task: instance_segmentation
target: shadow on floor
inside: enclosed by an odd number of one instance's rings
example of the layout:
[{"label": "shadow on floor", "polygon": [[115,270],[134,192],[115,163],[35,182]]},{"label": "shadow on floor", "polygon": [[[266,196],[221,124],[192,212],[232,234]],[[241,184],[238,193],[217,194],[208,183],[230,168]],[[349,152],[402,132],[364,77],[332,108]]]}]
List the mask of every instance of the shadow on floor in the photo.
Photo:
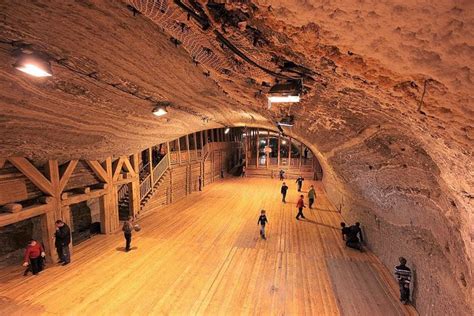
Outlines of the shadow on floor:
[{"label": "shadow on floor", "polygon": [[[116,249],[117,251],[126,252],[125,249],[125,247],[117,247]],[[138,247],[131,247],[130,251],[138,249]]]},{"label": "shadow on floor", "polygon": [[314,207],[313,210],[315,210],[325,212],[339,213],[337,210],[325,209]]},{"label": "shadow on floor", "polygon": [[322,223],[317,222],[313,220],[309,219],[306,218],[306,219],[301,220],[307,222],[317,225],[327,227],[333,229],[339,230],[339,228],[334,226],[329,225]]}]

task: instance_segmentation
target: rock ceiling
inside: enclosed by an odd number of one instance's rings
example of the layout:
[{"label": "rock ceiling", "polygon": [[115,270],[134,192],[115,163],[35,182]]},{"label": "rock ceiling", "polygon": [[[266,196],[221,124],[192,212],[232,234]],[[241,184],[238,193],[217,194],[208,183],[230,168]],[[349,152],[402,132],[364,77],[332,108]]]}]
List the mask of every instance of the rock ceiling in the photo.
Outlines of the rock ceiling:
[{"label": "rock ceiling", "polygon": [[[400,238],[411,238],[405,242],[425,254],[428,240],[439,262],[447,262],[454,275],[439,276],[440,297],[457,300],[453,305],[460,306],[469,293],[464,282],[470,282],[473,232],[472,225],[474,112],[472,72],[474,68],[474,1],[411,1],[317,0],[199,1],[130,0],[126,1],[26,1],[15,3],[1,0],[0,8],[0,156],[18,155],[36,158],[96,158],[133,152],[193,131],[226,125],[274,127],[274,122],[287,113],[295,115],[297,124],[285,132],[306,141],[319,156],[325,169],[328,193],[352,209],[353,214],[371,214],[392,228],[391,232],[404,231]],[[54,75],[51,79],[32,79],[14,70],[12,53],[20,48],[40,52],[51,61]],[[305,90],[302,102],[291,107],[273,105],[269,110],[266,98],[270,86],[291,78],[303,79]],[[152,117],[151,109],[159,101],[172,102],[170,114],[163,118]],[[394,249],[374,243],[372,247],[384,261],[394,260]],[[457,299],[445,293],[448,283],[453,284]],[[420,305],[423,311],[437,312],[425,302]],[[418,238],[425,240],[423,246],[417,243]]]}]

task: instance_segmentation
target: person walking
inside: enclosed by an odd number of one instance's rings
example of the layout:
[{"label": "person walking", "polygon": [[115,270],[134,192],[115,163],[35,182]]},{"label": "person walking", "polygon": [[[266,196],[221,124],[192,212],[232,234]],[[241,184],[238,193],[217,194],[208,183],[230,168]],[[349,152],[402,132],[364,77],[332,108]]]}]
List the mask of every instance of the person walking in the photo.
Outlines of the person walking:
[{"label": "person walking", "polygon": [[256,224],[260,225],[260,235],[262,239],[266,240],[265,227],[266,223],[268,223],[268,222],[267,218],[265,214],[266,212],[265,210],[261,210],[261,214],[258,220],[258,223]]},{"label": "person walking", "polygon": [[69,226],[61,220],[57,220],[56,222],[55,243],[56,249],[58,253],[59,259],[58,263],[62,263],[62,265],[66,265],[70,263],[71,259],[70,256],[70,252],[69,245],[71,241],[71,232]]},{"label": "person walking", "polygon": [[241,177],[245,177],[246,175],[246,169],[245,164],[242,168],[242,170]]},{"label": "person walking", "polygon": [[301,216],[301,218],[305,219],[305,217],[303,213],[303,208],[305,208],[306,207],[304,203],[304,196],[302,195],[300,195],[300,197],[298,201],[296,206],[298,209],[298,213],[296,217],[297,220],[299,220]]},{"label": "person walking", "polygon": [[284,181],[282,184],[281,190],[282,198],[282,202],[285,203],[286,203],[286,196],[288,189],[288,187]]},{"label": "person walking", "polygon": [[280,181],[283,181],[284,180],[284,176],[285,172],[282,168],[279,172],[279,177]]},{"label": "person walking", "polygon": [[399,259],[400,265],[396,266],[395,269],[395,276],[399,284],[400,290],[400,301],[405,305],[409,303],[410,301],[410,288],[411,278],[412,272],[411,274],[411,269],[406,266],[407,261],[404,257],[400,257]]},{"label": "person walking", "polygon": [[313,185],[312,184],[308,193],[309,204],[309,208],[312,209],[312,206],[315,200],[316,196],[315,190]]},{"label": "person walking", "polygon": [[131,250],[132,230],[133,232],[134,227],[133,226],[133,217],[131,216],[129,216],[127,221],[124,221],[123,228],[122,226],[122,230],[124,233],[124,237],[126,242],[125,251],[128,252]]},{"label": "person walking", "polygon": [[299,176],[296,181],[298,189],[298,192],[301,192],[302,187],[304,179],[302,176]]},{"label": "person walking", "polygon": [[29,242],[25,252],[23,266],[27,267],[24,273],[24,276],[26,276],[30,270],[34,275],[36,275],[43,270],[43,258],[45,257],[45,253],[43,248],[41,244],[35,240],[31,239]]}]

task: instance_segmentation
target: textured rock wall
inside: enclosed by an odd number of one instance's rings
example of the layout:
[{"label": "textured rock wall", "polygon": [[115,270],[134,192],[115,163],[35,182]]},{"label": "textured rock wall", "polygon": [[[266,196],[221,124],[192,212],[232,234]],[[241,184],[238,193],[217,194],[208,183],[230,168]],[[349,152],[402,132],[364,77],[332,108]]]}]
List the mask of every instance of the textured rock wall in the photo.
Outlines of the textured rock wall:
[{"label": "textured rock wall", "polygon": [[[351,221],[359,220],[363,223],[370,247],[391,270],[399,255],[405,255],[416,270],[416,306],[422,315],[468,314],[472,298],[472,251],[474,247],[473,192],[474,105],[472,92],[474,1],[399,1],[307,0],[215,1],[223,5],[207,6],[206,1],[193,2],[209,17],[210,29],[204,30],[181,9],[165,0],[171,10],[160,12],[151,0],[117,1],[39,1],[0,2],[0,156],[16,155],[37,158],[102,158],[135,152],[198,130],[229,125],[273,128],[276,121],[289,112],[296,116],[296,126],[284,131],[312,146],[324,169],[324,183],[330,197],[336,205],[343,201],[344,216]],[[14,70],[11,51],[22,42],[52,58],[54,76],[46,80],[28,78]],[[267,107],[265,95],[278,76],[304,76],[305,93],[299,105]],[[217,31],[261,67],[249,63],[216,40]],[[167,117],[155,118],[150,113],[157,101],[168,101],[173,104]],[[127,9],[126,4],[135,4],[142,13],[135,16]],[[224,64],[212,62],[218,57]],[[184,41],[176,43],[176,35]]]}]

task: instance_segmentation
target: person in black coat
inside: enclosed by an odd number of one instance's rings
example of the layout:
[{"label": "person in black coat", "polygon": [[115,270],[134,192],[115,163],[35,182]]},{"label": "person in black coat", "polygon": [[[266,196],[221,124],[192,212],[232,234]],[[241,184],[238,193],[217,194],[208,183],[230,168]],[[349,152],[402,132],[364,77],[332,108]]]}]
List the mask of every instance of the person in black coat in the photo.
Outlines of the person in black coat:
[{"label": "person in black coat", "polygon": [[70,263],[70,254],[69,245],[71,241],[71,232],[69,226],[61,220],[56,221],[55,244],[56,248],[59,258],[59,262],[57,263],[62,263],[62,265],[66,265]]},{"label": "person in black coat", "polygon": [[281,190],[282,198],[282,202],[286,203],[286,197],[288,189],[288,187],[284,181],[282,184]]}]

